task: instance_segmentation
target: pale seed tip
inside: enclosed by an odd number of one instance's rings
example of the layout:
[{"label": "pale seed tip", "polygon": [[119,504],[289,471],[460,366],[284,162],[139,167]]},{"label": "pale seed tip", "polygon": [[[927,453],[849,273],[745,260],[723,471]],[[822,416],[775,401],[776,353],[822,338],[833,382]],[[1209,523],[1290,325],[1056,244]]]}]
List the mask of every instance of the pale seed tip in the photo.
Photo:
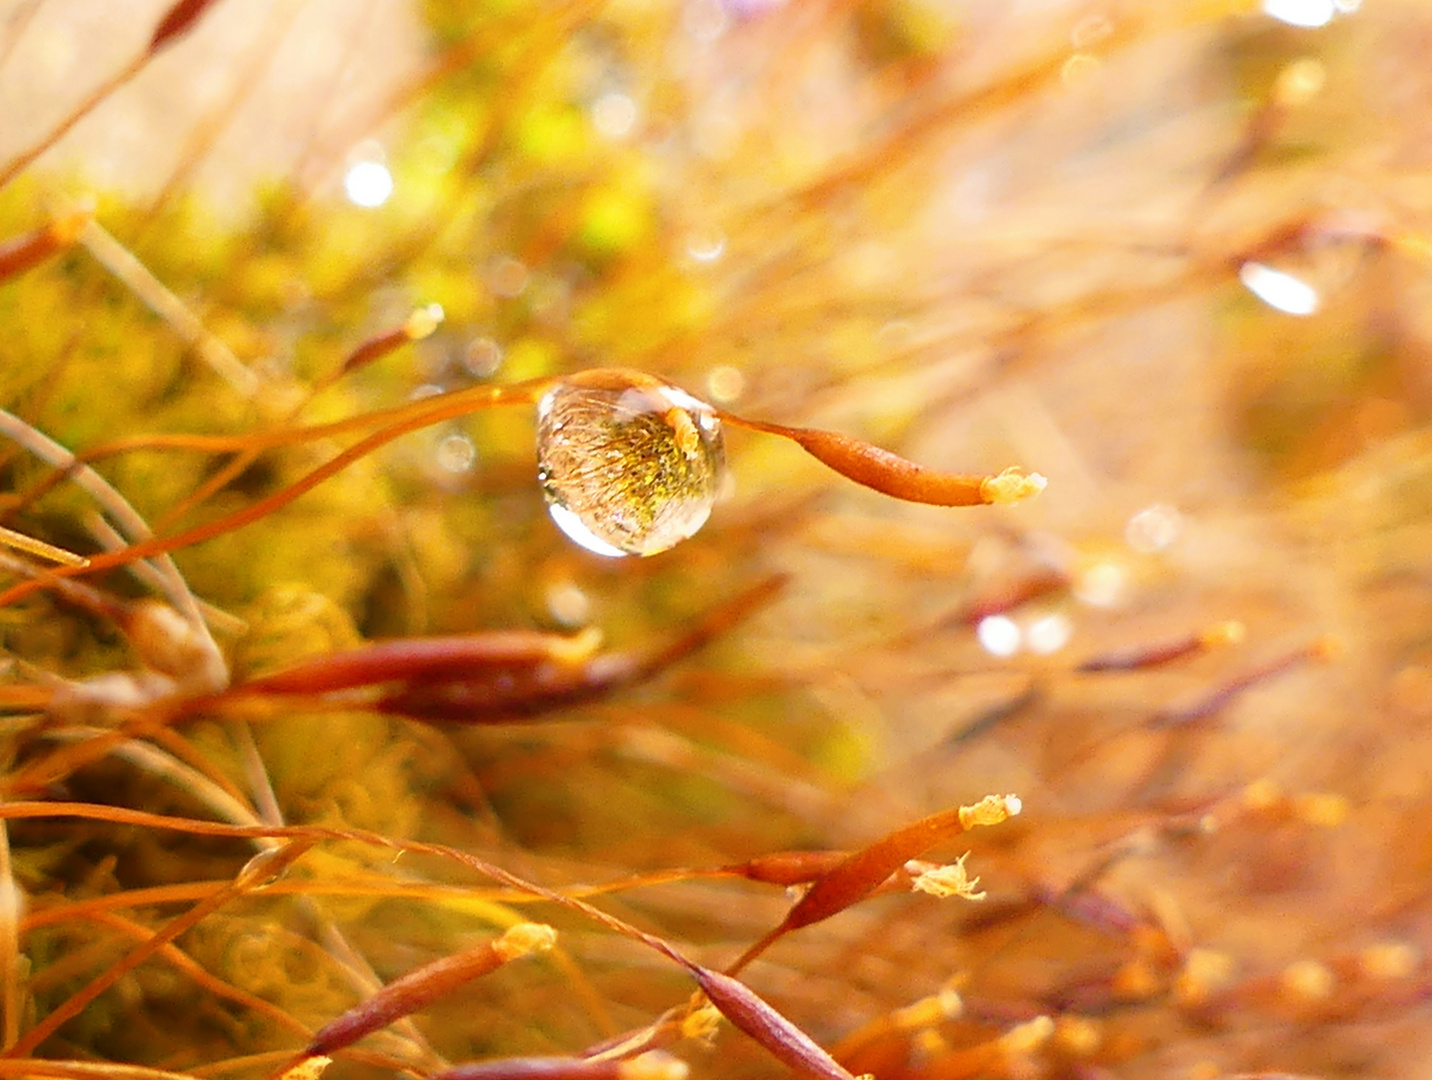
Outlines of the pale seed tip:
[{"label": "pale seed tip", "polygon": [[1052,1037],[1056,1029],[1055,1023],[1049,1016],[1041,1015],[1010,1029],[999,1040],[1001,1047],[1006,1053],[1016,1056],[1022,1056],[1030,1054],[1037,1050]]},{"label": "pale seed tip", "polygon": [[317,1080],[332,1062],[331,1058],[321,1055],[317,1055],[303,1059],[293,1065],[282,1074],[281,1080]]},{"label": "pale seed tip", "polygon": [[659,1049],[645,1052],[618,1064],[618,1080],[686,1080],[689,1074],[689,1067],[685,1062]]},{"label": "pale seed tip", "polygon": [[1047,479],[1038,473],[1024,474],[1020,469],[1012,467],[995,476],[984,479],[981,484],[981,495],[988,503],[1000,505],[1018,502],[1037,495],[1047,487]]},{"label": "pale seed tip", "polygon": [[529,923],[519,923],[509,928],[493,945],[494,950],[507,962],[532,954],[545,952],[552,948],[555,943],[557,935],[553,928],[545,924]]},{"label": "pale seed tip", "polygon": [[569,637],[555,637],[548,646],[549,655],[559,663],[578,664],[590,659],[601,645],[603,638],[602,632],[599,627],[590,626]]},{"label": "pale seed tip", "polygon": [[445,312],[441,305],[433,303],[414,310],[405,322],[403,327],[404,333],[410,340],[417,341],[430,336],[445,319]]},{"label": "pale seed tip", "polygon": [[1242,622],[1235,620],[1229,620],[1215,625],[1206,630],[1201,636],[1201,640],[1204,645],[1211,647],[1240,644],[1246,638],[1246,627]]},{"label": "pale seed tip", "polygon": [[988,893],[978,890],[980,877],[970,877],[964,865],[969,853],[967,853],[951,864],[933,867],[918,875],[912,882],[912,889],[941,898],[958,897],[972,901],[984,900]]},{"label": "pale seed tip", "polygon": [[1022,811],[1022,802],[1016,795],[999,796],[991,795],[972,806],[961,807],[959,817],[964,828],[970,828],[997,824]]}]

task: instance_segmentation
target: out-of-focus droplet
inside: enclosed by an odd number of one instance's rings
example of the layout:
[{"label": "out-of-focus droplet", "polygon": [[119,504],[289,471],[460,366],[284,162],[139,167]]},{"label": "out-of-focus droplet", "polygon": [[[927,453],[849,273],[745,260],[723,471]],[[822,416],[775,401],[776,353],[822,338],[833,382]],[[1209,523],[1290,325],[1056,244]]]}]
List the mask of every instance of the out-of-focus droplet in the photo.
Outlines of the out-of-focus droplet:
[{"label": "out-of-focus droplet", "polygon": [[705,263],[714,262],[724,254],[726,246],[726,238],[722,233],[714,229],[704,229],[693,232],[689,237],[686,244],[687,255],[698,262]]},{"label": "out-of-focus droplet", "polygon": [[439,469],[448,474],[457,475],[470,471],[476,459],[476,447],[467,434],[453,433],[442,438],[438,443],[435,450],[435,460]]},{"label": "out-of-focus droplet", "polygon": [[1082,602],[1093,607],[1110,608],[1122,603],[1128,590],[1129,576],[1127,568],[1119,562],[1102,560],[1093,563],[1076,573],[1072,588],[1074,595]]},{"label": "out-of-focus droplet", "polygon": [[593,125],[602,136],[614,140],[624,139],[632,133],[635,128],[638,117],[638,111],[635,101],[624,93],[614,91],[602,95],[592,104],[591,113]]},{"label": "out-of-focus droplet", "polygon": [[729,28],[731,20],[724,5],[718,0],[690,0],[682,14],[682,24],[687,34],[702,44],[711,44],[724,35]]},{"label": "out-of-focus droplet", "polygon": [[492,259],[488,266],[486,275],[487,283],[492,292],[499,297],[509,299],[519,296],[526,288],[530,279],[528,268],[519,260],[509,255],[499,255]]},{"label": "out-of-focus droplet", "polygon": [[502,363],[504,356],[502,347],[490,337],[479,337],[470,341],[463,353],[462,364],[467,373],[478,378],[488,378],[496,374]]},{"label": "out-of-focus droplet", "polygon": [[377,161],[365,160],[356,162],[346,172],[343,183],[346,196],[355,205],[366,208],[376,208],[383,205],[393,193],[394,183],[391,173],[385,165]]},{"label": "out-of-focus droplet", "polygon": [[976,636],[982,647],[993,656],[1004,658],[1011,657],[1018,651],[1021,643],[1022,635],[1018,625],[1006,615],[990,615],[981,620],[976,629]]},{"label": "out-of-focus droplet", "polygon": [[719,421],[711,407],[670,385],[638,372],[595,370],[575,375],[547,392],[538,404],[538,475],[554,521],[573,541],[599,554],[614,556],[626,554],[649,555],[664,551],[697,532],[709,517],[724,471],[724,453]]},{"label": "out-of-focus droplet", "polygon": [[1258,262],[1251,261],[1243,264],[1239,272],[1239,279],[1255,296],[1278,311],[1297,316],[1306,316],[1314,314],[1320,306],[1320,298],[1316,289],[1301,278]]},{"label": "out-of-focus droplet", "polygon": [[1275,80],[1271,96],[1273,101],[1286,108],[1293,108],[1309,103],[1326,85],[1327,74],[1325,65],[1315,57],[1302,57],[1285,65]]},{"label": "out-of-focus droplet", "polygon": [[1030,650],[1037,655],[1050,655],[1064,648],[1072,636],[1073,626],[1068,617],[1060,613],[1053,613],[1034,620],[1024,629],[1024,638]]},{"label": "out-of-focus droplet", "polygon": [[1064,85],[1071,86],[1078,84],[1098,72],[1102,65],[1098,58],[1088,53],[1076,52],[1067,59],[1061,69],[1061,80]]},{"label": "out-of-focus droplet", "polygon": [[730,404],[739,398],[745,389],[745,375],[740,369],[725,364],[712,369],[707,378],[707,391],[711,398],[721,404]]},{"label": "out-of-focus droplet", "polygon": [[1153,554],[1168,548],[1179,538],[1183,527],[1182,515],[1173,507],[1163,504],[1154,504],[1133,515],[1126,524],[1124,532],[1125,541],[1131,549],[1141,554]]},{"label": "out-of-focus droplet", "polygon": [[1306,28],[1317,28],[1329,24],[1337,10],[1334,0],[1263,0],[1263,11],[1268,15],[1289,25]]},{"label": "out-of-focus droplet", "polygon": [[586,625],[590,618],[591,610],[591,602],[587,594],[571,580],[561,580],[550,583],[545,591],[545,599],[549,614],[559,625],[570,628],[576,628]]}]

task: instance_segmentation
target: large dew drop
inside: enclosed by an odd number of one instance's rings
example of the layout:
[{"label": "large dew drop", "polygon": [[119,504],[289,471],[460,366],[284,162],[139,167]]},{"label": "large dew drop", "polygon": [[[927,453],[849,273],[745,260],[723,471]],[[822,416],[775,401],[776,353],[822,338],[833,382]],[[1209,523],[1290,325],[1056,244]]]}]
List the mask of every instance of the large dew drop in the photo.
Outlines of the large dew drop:
[{"label": "large dew drop", "polygon": [[605,556],[649,555],[664,551],[697,532],[709,517],[725,465],[720,423],[712,408],[676,388],[640,372],[598,368],[572,376],[548,391],[539,402],[538,458],[539,478],[554,521],[574,542]]}]

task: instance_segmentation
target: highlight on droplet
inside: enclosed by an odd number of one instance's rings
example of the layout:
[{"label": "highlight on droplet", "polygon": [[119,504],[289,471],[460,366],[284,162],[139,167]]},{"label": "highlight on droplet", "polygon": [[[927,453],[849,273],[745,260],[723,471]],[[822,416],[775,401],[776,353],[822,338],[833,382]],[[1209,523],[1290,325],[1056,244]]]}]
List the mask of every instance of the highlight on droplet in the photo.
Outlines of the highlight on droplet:
[{"label": "highlight on droplet", "polygon": [[1240,280],[1248,290],[1265,303],[1276,310],[1295,316],[1306,316],[1314,314],[1320,307],[1320,298],[1316,289],[1305,281],[1286,272],[1278,270],[1259,262],[1250,261],[1244,263],[1238,272]]},{"label": "highlight on droplet", "polygon": [[1333,0],[1263,0],[1263,12],[1271,17],[1290,25],[1305,28],[1318,28],[1326,25],[1331,21],[1338,9]]},{"label": "highlight on droplet", "polygon": [[538,474],[552,519],[569,538],[591,552],[608,556],[657,554],[694,535],[708,519],[725,469],[720,421],[712,408],[675,387],[638,372],[599,369],[576,374],[545,393],[538,405]]}]

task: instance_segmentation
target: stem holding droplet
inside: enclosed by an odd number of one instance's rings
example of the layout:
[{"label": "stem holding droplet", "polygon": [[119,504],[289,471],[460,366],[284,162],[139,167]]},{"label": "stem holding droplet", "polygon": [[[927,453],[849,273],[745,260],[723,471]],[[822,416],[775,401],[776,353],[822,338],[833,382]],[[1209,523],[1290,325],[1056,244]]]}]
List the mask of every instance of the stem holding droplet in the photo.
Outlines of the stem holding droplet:
[{"label": "stem holding droplet", "polygon": [[1048,483],[1042,475],[1011,468],[995,475],[950,473],[930,469],[860,439],[840,433],[753,420],[722,411],[718,415],[730,424],[786,438],[841,475],[883,494],[905,501],[949,507],[1015,503],[1038,494]]}]

